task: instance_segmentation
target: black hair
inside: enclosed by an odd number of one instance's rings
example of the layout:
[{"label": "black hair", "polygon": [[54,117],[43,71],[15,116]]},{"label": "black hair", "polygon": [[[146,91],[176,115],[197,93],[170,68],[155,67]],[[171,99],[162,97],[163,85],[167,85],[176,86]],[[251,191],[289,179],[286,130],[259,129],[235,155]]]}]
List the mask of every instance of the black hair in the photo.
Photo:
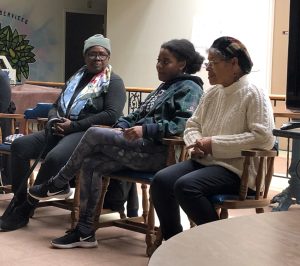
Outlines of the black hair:
[{"label": "black hair", "polygon": [[186,66],[184,70],[184,72],[188,73],[189,74],[193,74],[199,71],[200,71],[204,58],[200,53],[196,51],[194,46],[189,40],[185,39],[174,39],[169,41],[162,44],[161,48],[167,49],[175,56],[177,60],[182,61],[186,60]]}]

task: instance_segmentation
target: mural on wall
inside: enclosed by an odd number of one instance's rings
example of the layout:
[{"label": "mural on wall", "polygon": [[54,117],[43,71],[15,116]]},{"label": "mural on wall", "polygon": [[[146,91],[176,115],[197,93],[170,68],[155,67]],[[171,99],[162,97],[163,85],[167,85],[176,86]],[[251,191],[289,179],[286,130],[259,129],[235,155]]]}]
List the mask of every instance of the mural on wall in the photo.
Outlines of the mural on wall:
[{"label": "mural on wall", "polygon": [[[0,0],[0,20],[1,30],[0,45],[5,39],[5,44],[9,42],[9,47],[6,48],[5,52],[18,58],[14,61],[18,63],[14,67],[19,68],[18,77],[19,83],[24,83],[26,79],[34,81],[41,81],[64,82],[65,78],[65,28],[66,20],[65,15],[66,11],[82,13],[101,14],[105,14],[106,10],[106,0],[102,0],[92,1],[92,7],[87,6],[87,1],[77,0],[18,0]],[[83,45],[75,43],[74,45]],[[10,58],[11,66],[13,64]]]},{"label": "mural on wall", "polygon": [[2,0],[0,6],[0,55],[5,55],[12,67],[16,72],[16,83],[22,83],[26,80],[47,81],[60,81],[62,62],[63,58],[61,54],[62,43],[60,39],[62,28],[58,26],[60,22],[56,17],[59,12],[60,6],[49,1],[45,1],[29,0],[25,1],[9,0]]},{"label": "mural on wall", "polygon": [[2,17],[4,21],[10,21],[9,25],[3,26],[0,22],[0,55],[4,55],[7,59],[13,68],[16,72],[16,81],[20,82],[23,76],[26,80],[29,76],[29,64],[36,61],[34,52],[32,51],[35,47],[30,44],[30,40],[26,39],[27,35],[23,33],[19,33],[17,29],[14,27],[15,23],[10,22],[15,22],[27,25],[28,23],[28,19],[4,9],[0,9],[0,17]]},{"label": "mural on wall", "polygon": [[16,80],[20,82],[22,77],[22,76],[27,79],[29,76],[29,64],[35,62],[35,55],[32,51],[34,47],[30,45],[30,41],[26,39],[26,35],[21,34],[20,35],[16,29],[13,29],[9,26],[2,27],[0,22],[0,55],[6,56],[12,67],[12,68],[16,70]]}]

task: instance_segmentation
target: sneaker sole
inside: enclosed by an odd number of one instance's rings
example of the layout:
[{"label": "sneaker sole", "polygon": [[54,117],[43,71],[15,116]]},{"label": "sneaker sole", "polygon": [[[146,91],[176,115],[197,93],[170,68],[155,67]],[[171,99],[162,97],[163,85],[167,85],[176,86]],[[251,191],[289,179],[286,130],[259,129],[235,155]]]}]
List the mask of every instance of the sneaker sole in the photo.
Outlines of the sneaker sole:
[{"label": "sneaker sole", "polygon": [[83,248],[93,248],[98,247],[98,243],[96,239],[94,242],[77,242],[69,244],[59,244],[51,242],[51,245],[56,248],[63,249],[69,249],[78,247]]},{"label": "sneaker sole", "polygon": [[56,199],[67,199],[72,195],[72,191],[68,192],[70,193],[64,194],[59,194],[51,196],[43,197],[39,197],[35,195],[31,194],[28,190],[28,194],[32,197],[39,200],[43,200]]}]

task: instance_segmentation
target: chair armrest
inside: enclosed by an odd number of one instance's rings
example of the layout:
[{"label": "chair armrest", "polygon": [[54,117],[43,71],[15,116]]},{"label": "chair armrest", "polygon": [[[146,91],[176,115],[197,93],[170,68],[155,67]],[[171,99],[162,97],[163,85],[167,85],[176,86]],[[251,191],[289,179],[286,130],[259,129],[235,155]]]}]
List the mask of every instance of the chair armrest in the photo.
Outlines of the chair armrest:
[{"label": "chair armrest", "polygon": [[24,118],[24,114],[14,114],[4,113],[0,113],[0,118],[13,119],[22,119]]},{"label": "chair armrest", "polygon": [[276,157],[278,153],[276,150],[263,150],[253,149],[251,150],[242,150],[241,153],[242,156],[257,157]]},{"label": "chair armrest", "polygon": [[162,143],[168,145],[185,145],[185,143],[182,137],[176,136],[173,137],[165,138],[162,139]]}]

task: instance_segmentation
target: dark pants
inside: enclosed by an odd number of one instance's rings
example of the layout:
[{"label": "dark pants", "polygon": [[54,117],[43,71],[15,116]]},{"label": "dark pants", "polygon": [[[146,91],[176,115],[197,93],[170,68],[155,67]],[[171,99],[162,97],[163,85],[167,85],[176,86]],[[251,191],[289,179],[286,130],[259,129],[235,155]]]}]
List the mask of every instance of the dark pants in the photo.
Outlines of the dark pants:
[{"label": "dark pants", "polygon": [[[30,159],[36,159],[46,143],[46,138],[45,131],[40,131],[38,132],[24,136],[15,140],[12,144],[12,154],[11,158],[12,172],[12,189],[15,194],[18,190],[18,197],[25,198],[27,193],[27,183],[23,181],[30,167]],[[57,136],[49,136],[46,150],[43,156],[44,159],[36,178],[35,184],[40,184],[48,180],[53,176],[55,176],[68,160],[85,132],[77,132],[68,135],[62,138]]]},{"label": "dark pants", "polygon": [[198,225],[214,221],[219,219],[213,204],[209,201],[208,197],[217,194],[223,194],[238,193],[240,185],[240,178],[234,173],[220,166],[204,166],[192,160],[188,160],[183,162],[170,166],[158,172],[155,176],[151,186],[151,192],[153,203],[160,221],[160,225],[164,239],[166,240],[182,231],[182,226],[180,222],[180,211],[179,206],[183,209],[188,216]]}]

